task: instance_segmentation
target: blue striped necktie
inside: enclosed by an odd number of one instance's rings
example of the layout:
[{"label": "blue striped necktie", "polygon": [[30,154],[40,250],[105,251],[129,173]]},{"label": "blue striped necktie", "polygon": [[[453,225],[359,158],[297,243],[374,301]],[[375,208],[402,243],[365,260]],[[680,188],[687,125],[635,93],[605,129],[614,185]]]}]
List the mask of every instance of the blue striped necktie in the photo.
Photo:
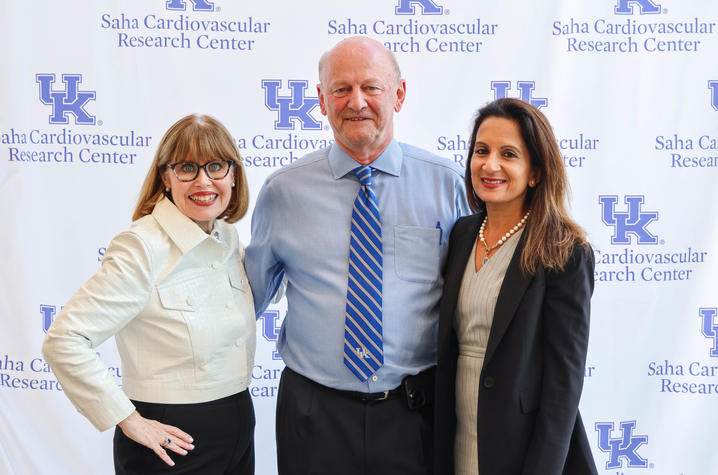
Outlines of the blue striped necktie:
[{"label": "blue striped necktie", "polygon": [[383,365],[382,283],[383,277],[382,236],[380,215],[377,200],[371,185],[371,168],[367,166],[359,166],[353,170],[359,180],[361,186],[353,207],[350,238],[347,300],[345,316],[344,363],[361,381],[365,381]]}]

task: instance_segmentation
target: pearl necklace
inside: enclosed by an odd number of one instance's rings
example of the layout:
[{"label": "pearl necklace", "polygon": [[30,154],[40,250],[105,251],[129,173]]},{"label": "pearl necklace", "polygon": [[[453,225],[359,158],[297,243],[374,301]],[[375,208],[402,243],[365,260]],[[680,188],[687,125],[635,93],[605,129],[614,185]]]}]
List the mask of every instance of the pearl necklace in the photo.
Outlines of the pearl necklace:
[{"label": "pearl necklace", "polygon": [[483,221],[480,227],[479,234],[479,240],[483,245],[485,249],[485,255],[482,260],[482,266],[486,264],[489,259],[489,252],[494,249],[499,247],[511,237],[515,233],[523,226],[527,219],[530,214],[530,209],[517,224],[506,233],[503,237],[499,239],[497,243],[490,247],[487,244],[484,237],[484,229],[488,218],[488,214]]}]

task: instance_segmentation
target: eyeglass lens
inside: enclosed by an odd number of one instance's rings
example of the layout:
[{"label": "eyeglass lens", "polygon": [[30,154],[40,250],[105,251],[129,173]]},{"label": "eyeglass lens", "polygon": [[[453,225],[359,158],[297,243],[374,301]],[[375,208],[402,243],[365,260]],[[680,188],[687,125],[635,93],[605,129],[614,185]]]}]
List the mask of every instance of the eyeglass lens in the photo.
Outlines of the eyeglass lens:
[{"label": "eyeglass lens", "polygon": [[203,168],[210,179],[218,180],[223,178],[228,174],[231,162],[229,161],[211,161],[202,165],[192,162],[184,162],[173,164],[172,167],[178,179],[182,181],[191,181],[197,178],[200,168]]}]

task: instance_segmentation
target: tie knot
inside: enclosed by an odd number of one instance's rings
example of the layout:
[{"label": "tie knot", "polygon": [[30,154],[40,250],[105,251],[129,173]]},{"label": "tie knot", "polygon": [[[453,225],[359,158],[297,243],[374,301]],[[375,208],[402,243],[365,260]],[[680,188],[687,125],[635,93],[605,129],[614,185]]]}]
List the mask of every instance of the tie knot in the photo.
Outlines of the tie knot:
[{"label": "tie knot", "polygon": [[371,170],[372,170],[370,166],[359,166],[354,169],[355,174],[359,180],[362,186],[371,186]]}]

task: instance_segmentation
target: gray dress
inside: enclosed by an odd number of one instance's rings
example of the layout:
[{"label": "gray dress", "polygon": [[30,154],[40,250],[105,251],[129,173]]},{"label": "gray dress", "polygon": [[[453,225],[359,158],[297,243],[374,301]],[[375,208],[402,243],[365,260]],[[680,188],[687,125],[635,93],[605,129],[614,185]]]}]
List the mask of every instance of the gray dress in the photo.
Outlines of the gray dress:
[{"label": "gray dress", "polygon": [[[466,266],[458,298],[454,326],[458,338],[459,354],[457,364],[456,387],[456,415],[457,419],[454,452],[456,475],[478,475],[477,419],[479,378],[483,363],[497,300],[504,277],[517,245],[523,228],[505,242],[478,272],[475,271],[475,244]],[[483,257],[483,247],[479,254]]]}]

